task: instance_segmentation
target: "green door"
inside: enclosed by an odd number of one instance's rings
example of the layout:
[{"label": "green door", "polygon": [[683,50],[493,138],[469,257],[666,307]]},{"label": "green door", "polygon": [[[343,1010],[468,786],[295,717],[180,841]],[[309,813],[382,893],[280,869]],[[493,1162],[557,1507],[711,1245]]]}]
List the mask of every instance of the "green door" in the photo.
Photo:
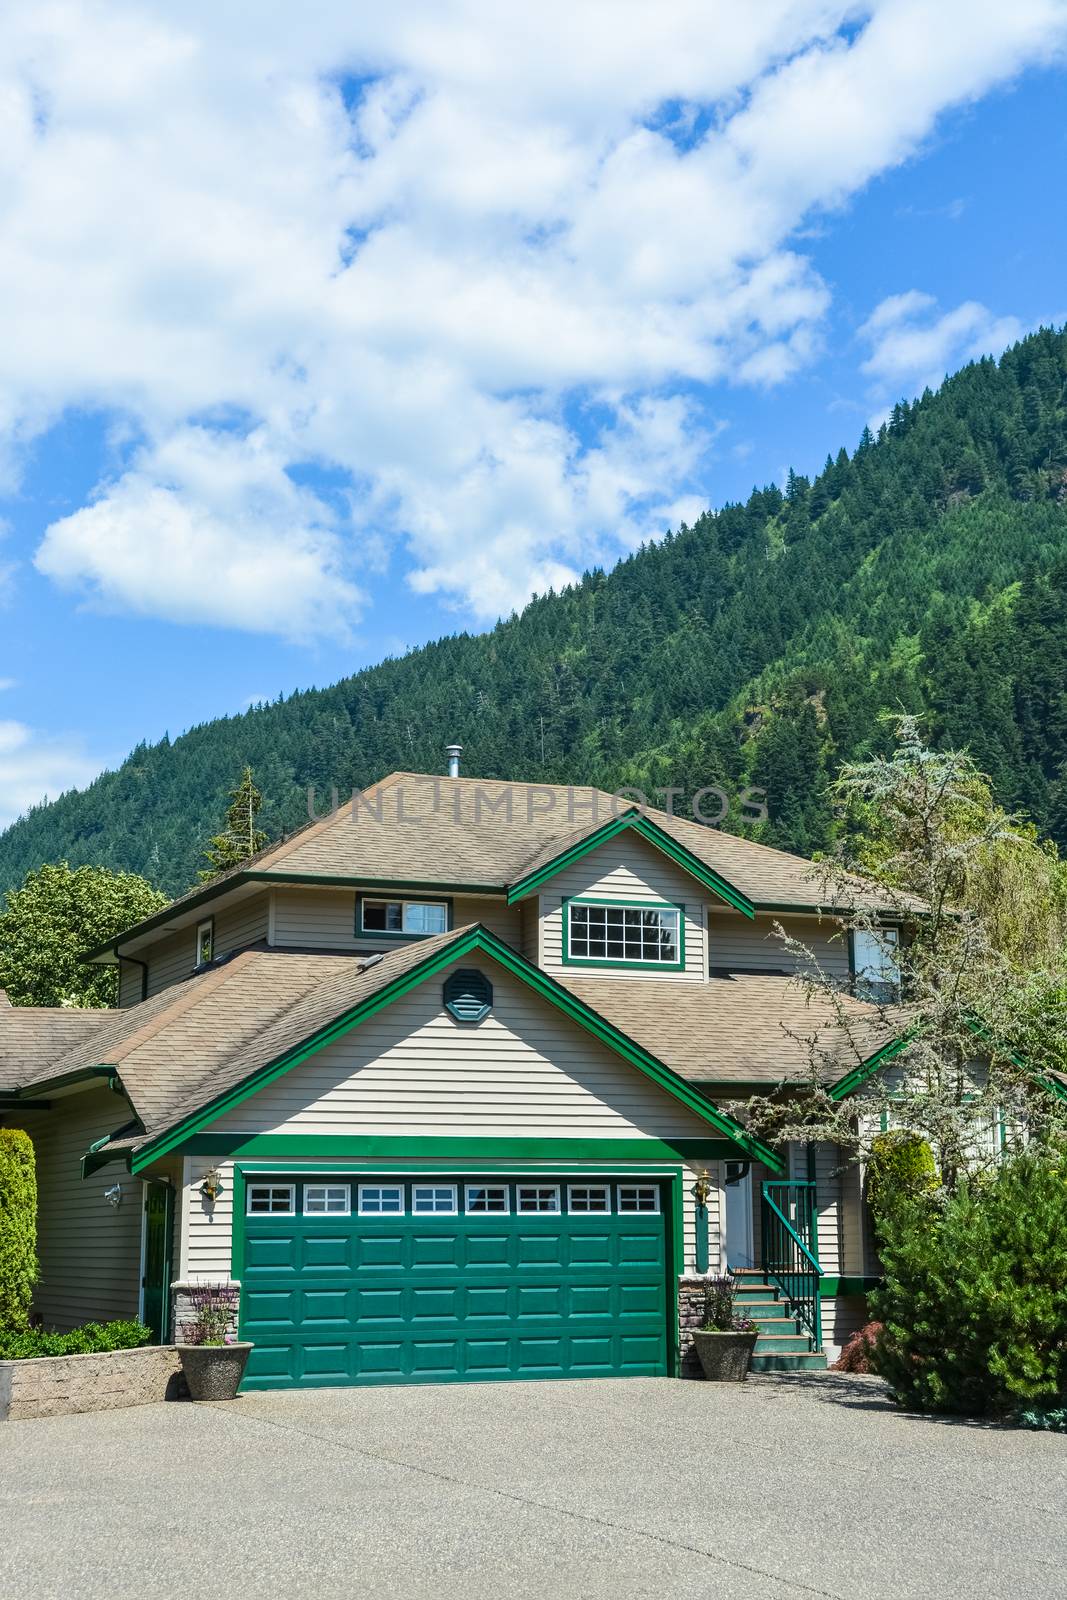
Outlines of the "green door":
[{"label": "green door", "polygon": [[328,1177],[247,1178],[240,1334],[254,1342],[244,1388],[666,1374],[668,1318],[665,1192],[657,1180],[601,1177]]},{"label": "green door", "polygon": [[142,1321],[152,1330],[154,1343],[163,1344],[168,1335],[173,1209],[173,1189],[168,1185],[150,1182],[147,1186],[145,1201],[144,1264],[142,1281],[143,1301]]}]

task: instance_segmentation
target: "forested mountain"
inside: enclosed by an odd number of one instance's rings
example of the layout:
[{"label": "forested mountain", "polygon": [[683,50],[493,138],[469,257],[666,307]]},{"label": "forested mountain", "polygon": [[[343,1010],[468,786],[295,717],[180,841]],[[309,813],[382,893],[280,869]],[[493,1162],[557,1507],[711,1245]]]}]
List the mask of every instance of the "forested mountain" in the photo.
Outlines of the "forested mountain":
[{"label": "forested mountain", "polygon": [[643,787],[758,784],[768,790],[771,819],[755,835],[806,854],[828,846],[831,826],[824,785],[838,763],[889,741],[878,712],[899,706],[926,713],[932,739],[968,746],[995,781],[999,797],[1067,847],[1067,331],[1042,330],[995,360],[975,362],[913,404],[901,403],[875,439],[866,429],[853,456],[842,449],[812,482],[791,473],[785,490],[766,487],[567,590],[540,598],[486,634],[451,636],[345,679],[134,750],[118,771],[34,811],[0,836],[0,888],[19,881],[29,867],[58,859],[136,869],[172,893],[189,886],[246,763],[266,798],[260,821],[273,838],[306,820],[306,786],[347,793],[395,768],[441,771],[444,742],[460,740],[468,775]]}]

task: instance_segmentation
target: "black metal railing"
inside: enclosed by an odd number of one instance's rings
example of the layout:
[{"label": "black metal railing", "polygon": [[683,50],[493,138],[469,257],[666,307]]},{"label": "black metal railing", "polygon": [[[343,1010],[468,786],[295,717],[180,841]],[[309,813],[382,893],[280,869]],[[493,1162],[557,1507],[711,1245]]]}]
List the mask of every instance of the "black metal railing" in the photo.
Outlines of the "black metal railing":
[{"label": "black metal railing", "polygon": [[797,1319],[810,1335],[815,1351],[822,1348],[820,1281],[823,1273],[817,1259],[815,1184],[810,1182],[769,1182],[762,1183],[760,1266],[788,1303],[789,1313]]}]

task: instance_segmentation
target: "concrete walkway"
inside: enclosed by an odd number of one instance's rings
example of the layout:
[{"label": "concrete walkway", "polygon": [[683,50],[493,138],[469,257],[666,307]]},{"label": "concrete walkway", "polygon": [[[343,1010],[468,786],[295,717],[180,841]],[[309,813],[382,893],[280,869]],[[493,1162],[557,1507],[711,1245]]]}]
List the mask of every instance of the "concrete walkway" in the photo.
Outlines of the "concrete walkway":
[{"label": "concrete walkway", "polygon": [[848,1600],[1063,1597],[1067,1565],[1067,1439],[900,1416],[888,1405],[878,1380],[796,1374],[733,1386],[653,1380],[260,1393],[224,1406],[160,1405],[120,1412],[0,1425],[0,1595],[155,1600],[201,1595],[458,1600],[786,1600],[813,1595]]}]

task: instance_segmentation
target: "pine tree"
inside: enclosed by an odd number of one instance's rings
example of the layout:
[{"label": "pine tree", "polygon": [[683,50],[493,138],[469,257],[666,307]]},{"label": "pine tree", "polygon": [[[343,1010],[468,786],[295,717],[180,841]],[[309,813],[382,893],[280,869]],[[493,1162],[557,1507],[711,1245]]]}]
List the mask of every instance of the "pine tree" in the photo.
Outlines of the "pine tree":
[{"label": "pine tree", "polygon": [[269,836],[256,826],[256,820],[264,801],[253,780],[253,773],[250,766],[245,766],[239,786],[231,792],[231,803],[225,818],[225,831],[213,836],[203,852],[210,865],[198,873],[200,881],[208,881],[237,866],[262,849],[267,842]]}]

